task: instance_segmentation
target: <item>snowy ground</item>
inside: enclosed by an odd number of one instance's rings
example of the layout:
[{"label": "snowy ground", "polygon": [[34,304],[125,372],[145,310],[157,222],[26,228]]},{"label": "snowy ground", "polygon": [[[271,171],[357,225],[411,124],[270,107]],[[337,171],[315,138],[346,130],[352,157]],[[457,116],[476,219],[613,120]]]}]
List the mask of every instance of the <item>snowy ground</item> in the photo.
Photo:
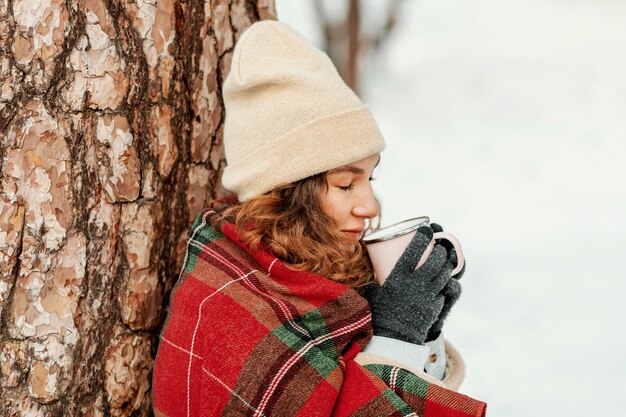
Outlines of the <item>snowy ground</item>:
[{"label": "snowy ground", "polygon": [[[626,393],[626,270],[626,3],[615,0],[466,0],[446,1],[406,1],[399,26],[383,55],[367,61],[363,97],[371,106],[389,145],[377,173],[376,187],[383,204],[384,224],[426,213],[460,238],[469,261],[462,296],[446,326],[446,332],[465,357],[468,373],[461,391],[489,402],[488,416],[624,416],[620,398]],[[279,17],[315,40],[320,38],[312,12],[305,2],[277,0]]]}]

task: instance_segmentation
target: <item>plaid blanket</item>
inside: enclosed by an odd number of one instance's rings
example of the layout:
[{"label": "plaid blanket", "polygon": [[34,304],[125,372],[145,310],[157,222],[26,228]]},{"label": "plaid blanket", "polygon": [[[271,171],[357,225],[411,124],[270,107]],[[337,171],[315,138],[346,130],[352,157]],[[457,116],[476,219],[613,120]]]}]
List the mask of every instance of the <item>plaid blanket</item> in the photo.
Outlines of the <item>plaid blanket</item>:
[{"label": "plaid blanket", "polygon": [[372,335],[371,314],[366,300],[351,288],[315,274],[290,270],[267,251],[252,251],[239,241],[235,225],[215,222],[218,205],[196,217],[191,229],[182,273],[173,293],[170,312],[161,338],[153,376],[154,411],[157,417],[208,416],[447,416],[455,417],[484,416],[487,404],[427,382],[404,369],[380,364],[361,366],[353,359],[366,346]]}]

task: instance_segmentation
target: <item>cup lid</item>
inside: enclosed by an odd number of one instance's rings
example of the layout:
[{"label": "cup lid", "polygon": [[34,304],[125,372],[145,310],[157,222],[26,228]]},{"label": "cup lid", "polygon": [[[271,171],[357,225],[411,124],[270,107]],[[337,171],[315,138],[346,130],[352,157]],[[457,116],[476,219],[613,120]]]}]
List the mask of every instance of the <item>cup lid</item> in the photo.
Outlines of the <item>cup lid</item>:
[{"label": "cup lid", "polygon": [[429,225],[430,221],[429,216],[421,216],[402,221],[372,232],[363,237],[363,242],[366,244],[376,243],[392,239],[399,236],[406,234],[418,229],[420,226]]}]

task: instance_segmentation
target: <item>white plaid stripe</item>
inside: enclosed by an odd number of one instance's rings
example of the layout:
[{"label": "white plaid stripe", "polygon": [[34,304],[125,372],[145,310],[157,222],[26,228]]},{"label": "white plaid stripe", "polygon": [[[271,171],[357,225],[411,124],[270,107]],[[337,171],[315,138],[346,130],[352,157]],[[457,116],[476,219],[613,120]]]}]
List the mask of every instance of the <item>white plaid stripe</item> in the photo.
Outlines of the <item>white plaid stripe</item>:
[{"label": "white plaid stripe", "polygon": [[189,355],[189,359],[187,377],[187,417],[189,417],[190,413],[190,399],[191,369],[192,361],[194,354],[194,349],[197,332],[201,319],[203,304],[216,294],[220,292],[224,289],[229,285],[241,280],[245,279],[248,275],[259,271],[254,270],[241,277],[227,283],[223,285],[218,289],[206,297],[200,304],[198,311],[198,317],[193,334],[191,344]]},{"label": "white plaid stripe", "polygon": [[396,386],[396,380],[398,373],[398,368],[394,367],[393,369],[392,367],[390,378],[389,388],[395,391]]},{"label": "white plaid stripe", "polygon": [[181,272],[179,275],[179,281],[181,277],[182,277],[186,267],[189,256],[189,244],[195,243],[194,239],[198,231],[205,227],[207,223],[207,219],[210,214],[214,214],[214,211],[208,211],[203,214],[201,224],[195,228],[191,236],[188,238],[187,243],[183,266],[182,265]]},{"label": "white plaid stripe", "polygon": [[168,339],[164,337],[161,337],[161,341],[163,341],[167,343],[177,349],[189,355],[193,355],[195,357],[200,360],[204,360],[202,359],[204,358],[174,343]]},{"label": "white plaid stripe", "polygon": [[316,339],[310,341],[306,344],[288,360],[285,363],[276,375],[265,392],[257,410],[254,416],[260,416],[280,381],[286,374],[291,367],[299,360],[303,358],[304,354],[314,346],[328,340],[352,331],[367,324],[371,319],[371,315],[369,312],[368,314],[355,323],[336,330],[332,333],[326,334]]},{"label": "white plaid stripe", "polygon": [[[287,316],[289,317],[289,321],[293,327],[297,329],[299,332],[305,336],[309,337],[310,336],[309,332],[304,329],[298,325],[294,320],[293,322],[293,316]],[[271,263],[268,269],[268,276],[271,277],[271,270],[274,265],[280,259],[276,258],[271,262]]]},{"label": "white plaid stripe", "polygon": [[[254,411],[258,410],[250,404],[219,378],[207,370],[206,368],[202,367],[202,371],[217,382],[220,385],[227,390],[230,394],[234,396],[238,399],[248,408]],[[265,414],[261,413],[261,416],[265,417]]]},{"label": "white plaid stripe", "polygon": [[[389,387],[391,390],[395,391],[396,388],[397,376],[399,372],[400,368],[396,367],[393,367],[391,371]],[[406,415],[406,417],[419,417],[415,412],[411,412],[411,413]]]},{"label": "white plaid stripe", "polygon": [[[293,327],[306,337],[310,337],[309,333],[295,322],[293,320],[293,316],[289,311],[284,302],[268,293],[261,292],[250,280],[246,280],[246,283],[257,293],[263,296],[267,296],[275,302],[279,306],[281,310]],[[240,276],[244,274],[242,270],[215,251],[194,241],[190,243],[202,251],[209,254],[213,257],[229,267],[235,273]],[[270,266],[271,268],[278,259],[275,259]]]},{"label": "white plaid stripe", "polygon": [[274,265],[278,260],[278,258],[275,258],[271,263],[268,269],[268,276],[271,276],[271,270]]}]

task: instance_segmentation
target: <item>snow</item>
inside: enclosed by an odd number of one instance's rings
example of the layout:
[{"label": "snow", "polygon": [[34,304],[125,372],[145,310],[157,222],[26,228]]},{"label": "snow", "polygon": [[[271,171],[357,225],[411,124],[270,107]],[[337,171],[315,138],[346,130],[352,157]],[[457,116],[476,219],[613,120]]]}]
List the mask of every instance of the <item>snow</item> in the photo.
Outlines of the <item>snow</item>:
[{"label": "snow", "polygon": [[[527,0],[459,0],[447,2],[424,0],[404,3],[397,29],[383,53],[364,60],[363,98],[370,105],[388,144],[376,173],[375,187],[383,205],[383,225],[425,213],[461,239],[468,261],[463,296],[453,310],[444,331],[466,360],[467,376],[461,392],[489,402],[488,415],[516,417],[537,415],[608,416],[624,415],[619,398],[626,393],[625,273],[626,223],[626,3],[607,0]],[[313,10],[299,2],[277,1],[279,17],[319,43],[320,36]]]}]

